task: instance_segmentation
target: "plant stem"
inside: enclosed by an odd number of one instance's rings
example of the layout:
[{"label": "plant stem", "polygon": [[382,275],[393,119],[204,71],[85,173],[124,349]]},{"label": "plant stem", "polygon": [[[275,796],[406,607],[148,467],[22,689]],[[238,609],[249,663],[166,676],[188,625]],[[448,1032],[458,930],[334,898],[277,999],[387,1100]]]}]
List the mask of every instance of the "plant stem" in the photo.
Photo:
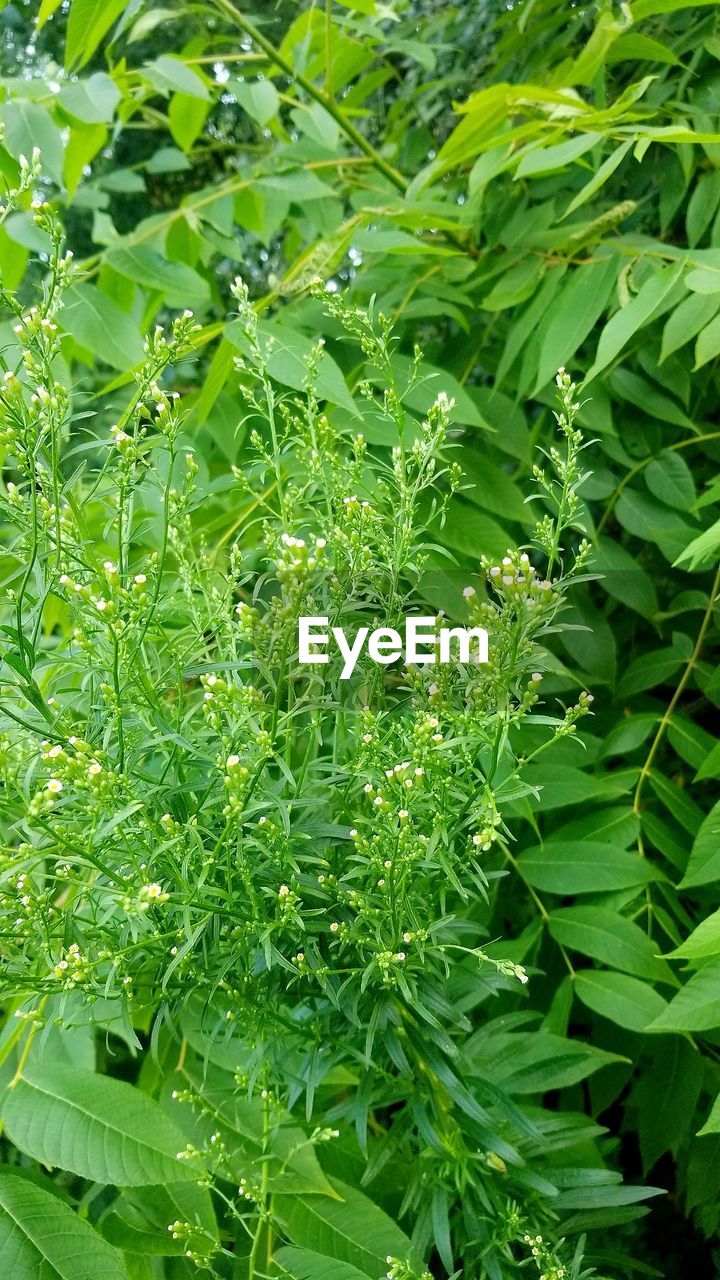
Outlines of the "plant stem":
[{"label": "plant stem", "polygon": [[285,57],[230,0],[214,0],[215,5],[232,22],[247,34],[259,48],[263,50],[272,62],[330,114],[344,134],[369,158],[376,169],[381,172],[403,195],[407,188],[406,180],[393,166],[389,164],[351,122],[328,94],[319,88],[290,62]]}]

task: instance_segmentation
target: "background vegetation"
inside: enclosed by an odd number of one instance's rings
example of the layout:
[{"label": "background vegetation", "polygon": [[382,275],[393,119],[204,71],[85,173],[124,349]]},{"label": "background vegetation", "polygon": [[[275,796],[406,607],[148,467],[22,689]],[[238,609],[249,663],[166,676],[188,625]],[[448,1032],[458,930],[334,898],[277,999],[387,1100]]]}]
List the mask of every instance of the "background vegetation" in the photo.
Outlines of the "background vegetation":
[{"label": "background vegetation", "polygon": [[[576,585],[549,650],[543,696],[549,715],[590,688],[594,714],[569,738],[526,768],[531,791],[509,799],[502,813],[516,843],[483,858],[489,894],[473,915],[478,942],[532,974],[528,985],[474,980],[451,988],[464,1016],[477,1100],[500,1110],[497,1145],[445,1128],[412,1097],[364,1097],[359,1075],[305,1076],[302,1090],[282,1084],[282,1103],[311,1134],[316,1120],[297,1098],[319,1089],[321,1119],[342,1132],[295,1169],[269,1273],[331,1280],[378,1280],[388,1253],[397,1276],[560,1274],[716,1276],[720,1183],[720,841],[716,571],[720,538],[718,359],[720,355],[720,36],[716,5],[654,0],[615,5],[378,3],[262,6],[45,0],[2,8],[3,182],[20,194],[0,230],[2,288],[27,307],[50,269],[52,224],[32,212],[39,192],[62,222],[76,271],[65,290],[54,376],[69,390],[63,483],[83,502],[83,467],[131,402],[145,333],[189,307],[197,324],[165,382],[185,403],[181,442],[191,442],[197,466],[189,542],[221,559],[237,538],[258,543],[259,480],[248,405],[234,361],[248,350],[231,284],[242,274],[263,339],[275,340],[261,375],[278,396],[303,393],[311,361],[320,403],[339,438],[360,429],[380,466],[397,434],[362,392],[368,351],[348,339],[348,322],[309,287],[318,277],[354,305],[382,310],[397,335],[386,357],[410,420],[421,420],[439,390],[455,400],[450,439],[465,480],[445,512],[421,510],[432,543],[453,554],[463,582],[488,558],[529,543],[536,519],[525,477],[554,432],[555,370],[565,365],[581,385],[577,422],[590,440],[580,516],[594,547],[593,579]],[[96,1007],[91,1025],[65,1002],[31,1040],[37,988],[15,962],[18,856],[29,836],[13,796],[35,785],[18,771],[19,716],[37,737],[54,675],[44,657],[35,671],[11,621],[4,630],[6,962],[5,1083],[33,1066],[35,1084],[5,1089],[0,1256],[14,1276],[74,1276],[84,1254],[88,1276],[183,1277],[206,1265],[222,1277],[260,1274],[246,1248],[268,1203],[259,1195],[249,1236],[228,1207],[227,1170],[208,1162],[202,1192],[174,1178],[171,1063],[189,1041],[197,1059],[192,1088],[203,1096],[203,1064],[236,1072],[242,1065],[206,1021],[178,1023],[159,989],[134,1010]],[[66,602],[52,593],[31,623],[38,655],[61,643],[73,621]],[[17,590],[19,557],[11,551],[13,447],[7,436],[2,509],[7,528],[6,589]],[[433,1105],[456,1120],[474,1107],[437,1062]],[[385,1142],[400,1104],[414,1110],[414,1148]],[[269,1158],[262,1109],[245,1119],[257,1172]],[[0,327],[4,368],[17,368],[21,344],[9,309]],[[521,1176],[499,1145],[517,1125],[526,1142]],[[149,1167],[133,1144],[155,1125],[164,1138]],[[431,1172],[416,1196],[402,1197],[420,1149]],[[105,509],[88,524],[98,546],[110,540]],[[406,389],[416,344],[423,353],[423,381]],[[290,458],[279,461],[278,490],[295,482]],[[42,176],[25,177],[34,146],[41,150]],[[370,1113],[370,1148],[351,1135]],[[214,1108],[233,1074],[207,1088]],[[479,1198],[475,1222],[460,1167]],[[327,1180],[340,1177],[346,1199],[337,1201]]]}]

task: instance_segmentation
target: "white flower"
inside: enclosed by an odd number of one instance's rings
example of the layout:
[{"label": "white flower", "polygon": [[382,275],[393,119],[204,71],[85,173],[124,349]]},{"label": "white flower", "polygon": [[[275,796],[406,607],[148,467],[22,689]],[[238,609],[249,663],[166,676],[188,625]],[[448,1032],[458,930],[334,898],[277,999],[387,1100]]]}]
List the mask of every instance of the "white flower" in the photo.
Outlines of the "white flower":
[{"label": "white flower", "polygon": [[237,767],[240,763],[240,757],[235,754],[231,754],[227,759],[226,764],[227,769],[233,769]]},{"label": "white flower", "polygon": [[63,789],[63,781],[53,778],[46,783],[46,790],[52,794],[59,794]]},{"label": "white flower", "polygon": [[283,898],[287,898],[290,894],[290,890],[287,884],[282,884],[278,891],[278,897]]}]

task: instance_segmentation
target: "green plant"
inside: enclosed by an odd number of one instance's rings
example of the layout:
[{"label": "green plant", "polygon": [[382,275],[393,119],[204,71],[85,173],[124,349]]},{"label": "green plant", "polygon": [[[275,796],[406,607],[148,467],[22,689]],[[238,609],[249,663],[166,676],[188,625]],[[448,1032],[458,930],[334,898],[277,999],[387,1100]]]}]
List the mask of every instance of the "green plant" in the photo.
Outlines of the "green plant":
[{"label": "green plant", "polygon": [[[194,522],[202,501],[181,398],[158,381],[186,355],[198,328],[189,312],[148,338],[131,402],[105,438],[89,430],[80,472],[64,456],[69,396],[54,374],[63,299],[73,272],[48,206],[39,204],[33,217],[56,246],[39,304],[26,312],[10,297],[23,357],[2,383],[3,441],[16,474],[1,502],[17,570],[7,591],[5,712],[13,729],[4,771],[9,842],[4,857],[5,995],[14,1003],[4,1051],[13,1068],[2,1109],[6,1133],[23,1153],[82,1178],[134,1186],[191,1178],[197,1190],[212,1187],[225,1209],[221,1235],[208,1225],[209,1207],[164,1224],[163,1246],[179,1240],[193,1263],[224,1274],[239,1252],[248,1276],[266,1275],[283,1239],[306,1251],[315,1239],[304,1197],[319,1196],[318,1216],[340,1214],[351,1239],[347,1260],[371,1277],[387,1251],[362,1219],[373,1207],[326,1176],[314,1150],[332,1138],[364,1159],[369,1186],[383,1168],[408,1171],[399,1215],[412,1225],[412,1240],[387,1221],[393,1273],[414,1274],[433,1245],[450,1273],[456,1257],[510,1275],[526,1255],[527,1232],[554,1222],[538,1178],[552,1191],[553,1144],[539,1122],[481,1081],[468,1037],[473,1025],[450,994],[474,985],[473,1007],[493,995],[515,1007],[514,985],[529,982],[523,966],[477,944],[486,934],[490,882],[482,862],[495,847],[515,863],[502,808],[530,791],[522,771],[587,713],[588,694],[558,716],[533,716],[546,657],[541,644],[590,549],[584,538],[567,547],[579,520],[580,449],[574,384],[560,372],[562,444],[535,473],[548,508],[535,527],[535,565],[526,551],[483,563],[491,594],[469,587],[464,596],[473,621],[486,623],[492,640],[488,666],[409,667],[400,677],[359,663],[349,684],[337,669],[305,676],[296,663],[298,618],[324,604],[333,625],[374,616],[386,623],[426,604],[421,588],[428,555],[421,517],[425,492],[444,510],[460,476],[442,461],[453,405],[441,391],[419,430],[407,419],[403,400],[423,383],[419,352],[405,388],[393,378],[388,324],[318,291],[367,364],[361,390],[367,410],[398,438],[390,462],[368,450],[363,436],[335,430],[318,402],[323,347],[310,352],[301,393],[279,392],[269,372],[274,340],[263,341],[244,284],[234,286],[246,354],[237,359],[258,463],[233,477],[240,493],[255,492],[262,534],[249,518],[222,557],[199,541]],[[158,1067],[151,1091],[169,1102],[174,1127],[145,1093],[69,1071],[43,1043],[48,1030],[103,1025],[139,1049],[138,1028],[151,1023]],[[99,1217],[112,1242],[134,1250],[114,1202]],[[538,1237],[535,1257],[565,1275]],[[522,745],[536,722],[543,739],[529,753]],[[308,1134],[290,1117],[303,1100]],[[92,1108],[78,1105],[92,1087]]]}]

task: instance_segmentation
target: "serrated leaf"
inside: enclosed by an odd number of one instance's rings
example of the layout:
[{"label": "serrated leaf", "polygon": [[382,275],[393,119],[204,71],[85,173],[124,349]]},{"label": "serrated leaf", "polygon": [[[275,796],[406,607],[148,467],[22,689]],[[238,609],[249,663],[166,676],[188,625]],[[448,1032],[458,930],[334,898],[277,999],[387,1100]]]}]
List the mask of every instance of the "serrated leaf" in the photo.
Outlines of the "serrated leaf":
[{"label": "serrated leaf", "polygon": [[127,1271],[120,1254],[56,1195],[6,1168],[0,1168],[0,1273],[9,1280],[101,1280],[127,1280]]},{"label": "serrated leaf", "polygon": [[291,1246],[284,1246],[273,1254],[273,1264],[279,1268],[278,1274],[291,1280],[368,1280],[368,1273],[360,1270],[348,1262],[339,1261],[316,1252]]},{"label": "serrated leaf", "polygon": [[336,1200],[320,1196],[289,1198],[282,1206],[282,1217],[285,1233],[295,1245],[351,1264],[372,1277],[387,1270],[386,1257],[390,1255],[411,1259],[415,1253],[410,1240],[395,1222],[366,1196],[355,1188],[333,1179],[331,1183],[341,1199]]},{"label": "serrated leaf", "polygon": [[23,1076],[3,1096],[1,1112],[8,1137],[21,1151],[42,1163],[94,1180],[127,1187],[198,1179],[198,1168],[177,1159],[177,1153],[186,1146],[182,1133],[154,1100],[122,1081],[81,1070],[56,1067],[26,1068]]}]

